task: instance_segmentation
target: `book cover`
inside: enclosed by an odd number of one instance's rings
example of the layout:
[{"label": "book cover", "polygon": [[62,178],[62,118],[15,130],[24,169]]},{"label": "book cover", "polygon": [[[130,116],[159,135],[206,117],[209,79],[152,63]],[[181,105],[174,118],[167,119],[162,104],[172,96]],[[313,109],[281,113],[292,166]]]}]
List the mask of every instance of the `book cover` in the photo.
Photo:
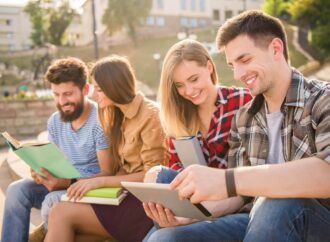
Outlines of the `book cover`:
[{"label": "book cover", "polygon": [[80,177],[80,173],[78,171],[71,163],[55,144],[47,142],[37,143],[30,143],[22,144],[11,136],[6,132],[1,134],[5,139],[12,151],[25,162],[35,171],[39,174],[43,175],[40,170],[41,167],[43,167],[49,171],[55,177],[71,179]]},{"label": "book cover", "polygon": [[117,198],[123,191],[124,190],[120,187],[103,187],[101,188],[93,189],[88,191],[88,192],[84,194],[84,196],[88,197],[92,197],[109,198]]},{"label": "book cover", "polygon": [[127,193],[128,192],[124,191],[116,198],[97,197],[93,197],[83,196],[80,200],[72,201],[74,200],[69,200],[67,195],[65,194],[64,193],[61,197],[61,201],[73,202],[82,203],[98,204],[111,205],[118,205],[123,201],[127,194]]},{"label": "book cover", "polygon": [[184,167],[188,167],[190,165],[194,164],[207,165],[202,149],[200,145],[199,141],[196,136],[184,136],[179,138],[173,139],[173,144],[180,160]]}]

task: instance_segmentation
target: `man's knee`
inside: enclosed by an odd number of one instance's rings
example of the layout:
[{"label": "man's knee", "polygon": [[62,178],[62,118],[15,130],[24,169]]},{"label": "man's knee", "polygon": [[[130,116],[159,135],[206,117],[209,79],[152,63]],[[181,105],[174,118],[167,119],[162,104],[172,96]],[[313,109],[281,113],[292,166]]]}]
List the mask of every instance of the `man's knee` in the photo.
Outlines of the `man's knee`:
[{"label": "man's knee", "polygon": [[162,166],[160,165],[156,165],[158,166],[155,166],[149,169],[146,173],[144,177],[144,182],[149,183],[156,183],[159,172],[162,170]]},{"label": "man's knee", "polygon": [[30,198],[29,194],[31,190],[29,189],[31,184],[30,183],[29,181],[25,180],[19,180],[14,182],[9,185],[6,191],[6,203],[13,205],[18,202],[20,203],[30,199]]}]

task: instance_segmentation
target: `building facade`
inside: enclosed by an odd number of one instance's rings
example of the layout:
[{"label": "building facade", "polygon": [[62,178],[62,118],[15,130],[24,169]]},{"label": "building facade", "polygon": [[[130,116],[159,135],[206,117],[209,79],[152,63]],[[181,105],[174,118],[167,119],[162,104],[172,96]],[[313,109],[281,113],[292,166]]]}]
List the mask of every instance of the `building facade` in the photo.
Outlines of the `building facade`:
[{"label": "building facade", "polygon": [[0,5],[0,52],[10,52],[30,49],[32,45],[30,38],[30,36],[32,29],[29,19],[28,15],[23,12],[23,6],[9,5]]},{"label": "building facade", "polygon": [[[264,0],[153,0],[151,10],[149,16],[142,22],[137,31],[140,38],[147,38],[151,35],[161,36],[183,32],[189,34],[206,27],[219,26],[227,19],[247,9],[260,9]],[[25,6],[5,5],[0,5],[0,51],[4,51],[8,52],[13,51],[26,50],[31,48],[32,44],[30,37],[32,30],[28,15],[22,11]],[[75,46],[84,46],[93,43],[93,29],[92,0],[85,0],[77,11],[77,13],[67,30],[65,44]],[[94,0],[96,31],[101,46],[105,47],[110,44],[122,43],[128,40],[125,30],[119,31],[109,38],[105,26],[102,22],[103,15],[108,6],[108,0]]]},{"label": "building facade", "polygon": [[[227,19],[248,9],[260,9],[264,0],[153,0],[151,10],[149,15],[138,29],[138,33],[140,37],[147,37],[153,35],[161,36],[181,32],[192,33],[199,29],[212,26],[219,26]],[[86,0],[82,6],[81,10],[81,14],[76,16],[75,20],[68,29],[67,34],[75,38],[70,38],[70,44],[80,46],[92,43],[93,39],[91,0]],[[127,39],[123,30],[109,38],[106,33],[106,29],[102,22],[102,17],[104,12],[107,8],[107,0],[94,0],[95,4],[97,32],[100,37],[99,42],[113,43],[122,42]]]}]

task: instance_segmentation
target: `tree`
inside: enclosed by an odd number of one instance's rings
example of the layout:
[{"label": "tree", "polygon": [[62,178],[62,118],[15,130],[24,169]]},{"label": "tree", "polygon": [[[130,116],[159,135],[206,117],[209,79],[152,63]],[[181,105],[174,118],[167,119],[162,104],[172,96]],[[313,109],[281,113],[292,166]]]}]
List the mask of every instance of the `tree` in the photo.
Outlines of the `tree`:
[{"label": "tree", "polygon": [[323,55],[328,55],[330,52],[330,45],[329,36],[330,32],[329,28],[330,24],[330,1],[326,0],[294,0],[290,5],[289,11],[292,14],[293,20],[297,21],[299,24],[310,29],[311,31],[311,36],[312,44],[319,48]]},{"label": "tree", "polygon": [[134,43],[137,44],[136,27],[140,24],[143,19],[147,17],[150,11],[152,4],[152,0],[108,0],[108,7],[105,12],[102,18],[102,22],[106,25],[108,32],[110,36],[117,31],[124,29],[122,28],[127,28],[128,34]]},{"label": "tree", "polygon": [[45,16],[45,11],[41,6],[42,0],[37,0],[35,1],[29,1],[24,10],[28,15],[29,13],[30,22],[31,20],[33,30],[30,37],[33,43],[37,46],[42,46],[47,40],[47,35],[45,31],[45,25],[46,21]]},{"label": "tree", "polygon": [[70,24],[75,14],[73,10],[70,6],[68,0],[64,0],[66,1],[62,1],[62,4],[57,8],[59,9],[50,9],[49,12],[49,26],[48,30],[49,30],[50,43],[57,45],[61,45],[65,31]]},{"label": "tree", "polygon": [[33,30],[31,37],[32,42],[37,46],[42,46],[46,43],[49,42],[56,45],[61,45],[65,31],[73,19],[74,13],[73,9],[69,6],[69,0],[29,0],[29,1],[24,10],[29,16],[32,24]]},{"label": "tree", "polygon": [[262,5],[262,9],[269,14],[273,15],[271,16],[279,17],[285,20],[289,20],[290,18],[290,13],[288,12],[288,8],[290,4],[290,1],[288,0],[265,0],[264,4]]}]

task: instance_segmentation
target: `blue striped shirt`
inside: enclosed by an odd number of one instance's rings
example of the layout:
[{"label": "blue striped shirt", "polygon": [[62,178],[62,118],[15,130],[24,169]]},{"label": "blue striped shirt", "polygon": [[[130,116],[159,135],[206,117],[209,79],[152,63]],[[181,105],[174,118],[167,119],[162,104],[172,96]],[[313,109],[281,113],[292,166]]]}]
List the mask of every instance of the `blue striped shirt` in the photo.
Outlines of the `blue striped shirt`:
[{"label": "blue striped shirt", "polygon": [[75,167],[80,173],[82,177],[87,177],[98,173],[100,170],[97,157],[97,151],[108,148],[108,141],[97,119],[97,108],[94,102],[88,118],[88,119],[79,129],[73,130],[70,122],[65,122],[61,121],[59,112],[55,112],[48,120],[48,125],[49,141],[55,143],[65,154]]}]

